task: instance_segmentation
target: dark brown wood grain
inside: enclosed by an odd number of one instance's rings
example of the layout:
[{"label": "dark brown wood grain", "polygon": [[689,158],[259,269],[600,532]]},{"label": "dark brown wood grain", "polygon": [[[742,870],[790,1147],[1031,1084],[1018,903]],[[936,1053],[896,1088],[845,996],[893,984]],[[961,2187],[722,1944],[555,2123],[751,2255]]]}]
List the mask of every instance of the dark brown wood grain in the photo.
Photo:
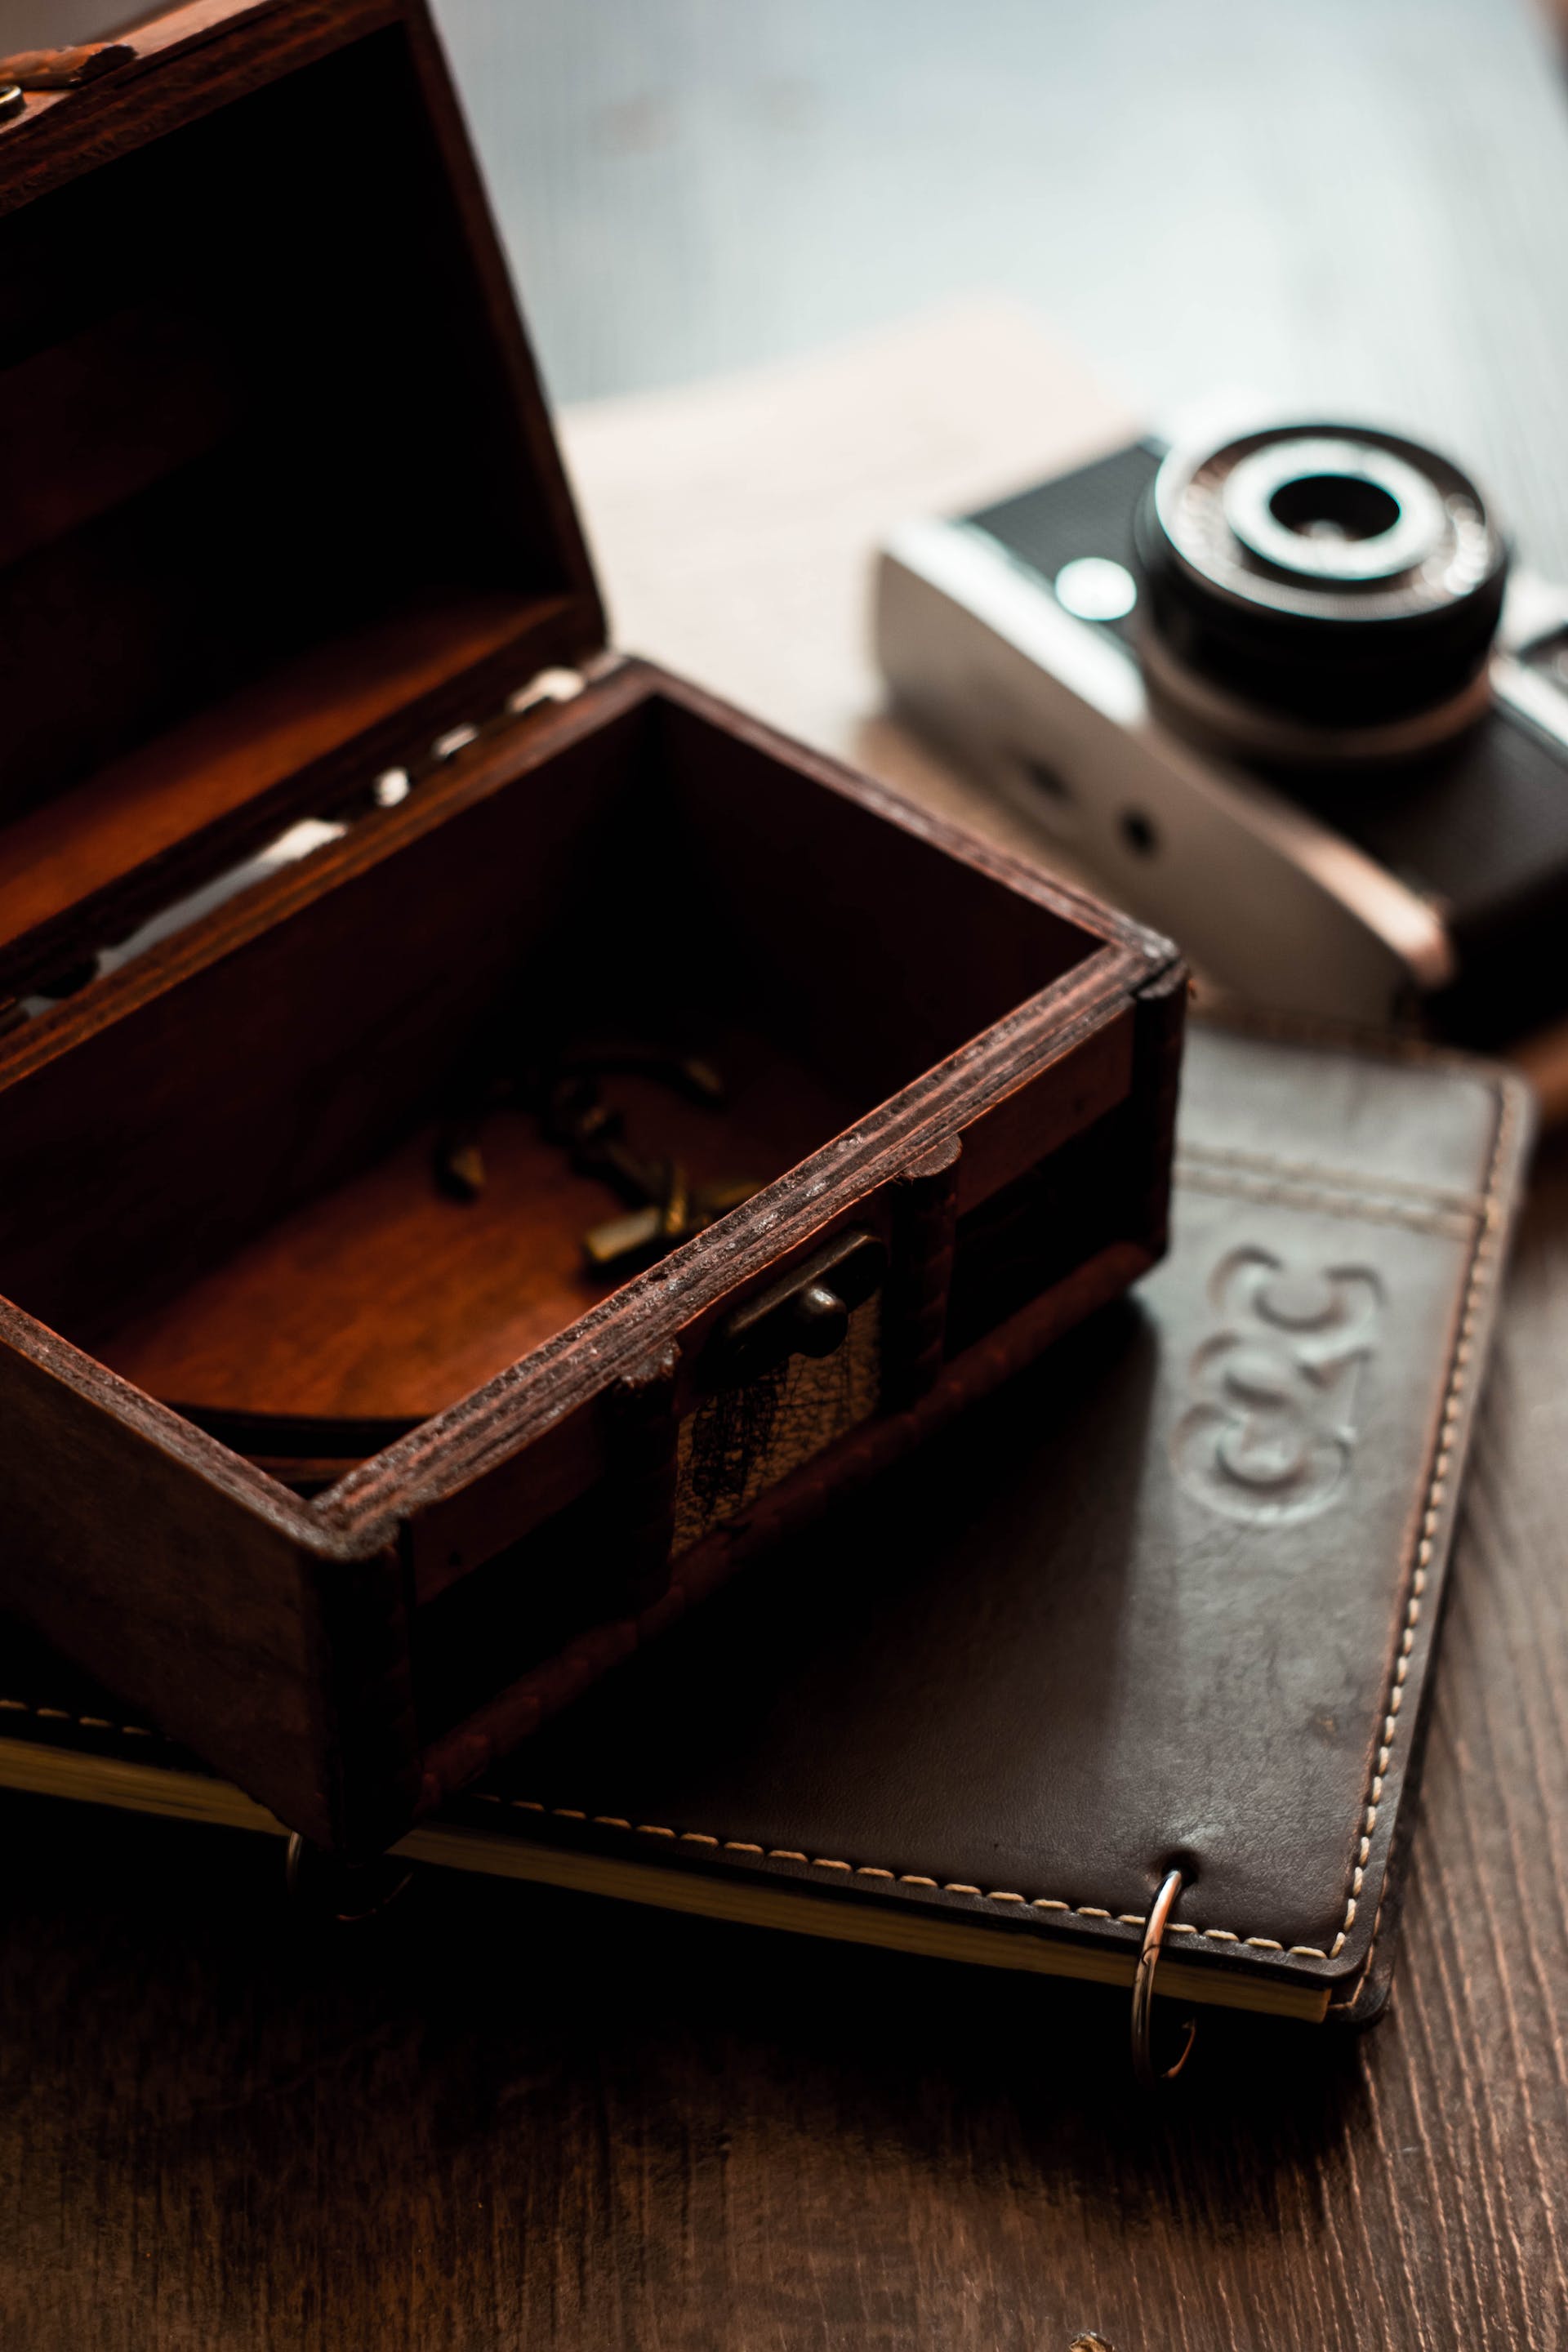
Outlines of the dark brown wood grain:
[{"label": "dark brown wood grain", "polygon": [[[131,1462],[120,1486],[78,1480],[75,1515],[51,1505],[67,1474],[58,1446],[0,1453],[0,1499],[19,1536],[0,1562],[11,1604],[301,1829],[363,1844],[466,1778],[665,1622],[651,1591],[634,1617],[580,1565],[607,1553],[602,1525],[563,1551],[550,1523],[618,1471],[602,1400],[640,1361],[679,1342],[673,1409],[700,1401],[710,1334],[748,1289],[776,1282],[850,1223],[892,1240],[898,1181],[910,1162],[963,1138],[956,1204],[972,1217],[1055,1170],[1054,1214],[1000,1257],[988,1227],[962,1227],[953,1262],[970,1265],[965,1319],[921,1411],[939,1419],[973,1391],[980,1366],[1015,1363],[1152,1262],[1168,1148],[1161,1076],[1137,1076],[1138,992],[1173,964],[1165,944],[660,673],[629,662],[458,754],[406,799],[208,916],[1,1045],[0,1285],[16,1303],[0,1377],[47,1344]],[[725,1116],[641,1103],[700,1178],[740,1165],[767,1187],[659,1265],[618,1286],[584,1282],[582,1237],[605,1196],[514,1108],[495,1125],[481,1197],[456,1204],[433,1178],[445,1093],[471,1059],[626,1015],[656,1033],[719,1034],[740,1078]],[[289,1695],[307,1703],[309,1738],[267,1701],[275,1662],[258,1648],[241,1738],[226,1702],[204,1738],[202,1683],[160,1609],[129,1623],[158,1587],[161,1520],[131,1499],[147,1392],[225,1426],[322,1417],[300,1486],[346,1420],[416,1425],[307,1506],[262,1479],[257,1486],[292,1533],[278,1576],[240,1528],[210,1561],[201,1614],[220,1622],[231,1594],[289,1624],[310,1593]],[[412,1706],[407,1678],[447,1688],[420,1612],[488,1562],[537,1600],[531,1615],[474,1620],[462,1705]],[[814,1509],[918,1433],[898,1410],[847,1435],[780,1490],[779,1507]],[[160,1508],[182,1518],[221,1446],[168,1415],[144,1475]],[[772,1521],[767,1508],[689,1561],[680,1607],[745,1555]],[[931,989],[924,940],[939,935],[959,981]],[[393,1559],[408,1578],[409,1617],[380,1597]],[[556,1564],[545,1573],[511,1552],[537,1531]],[[116,1524],[112,1547],[92,1539],[93,1494]],[[109,1579],[120,1605],[76,1633]],[[802,895],[813,889],[823,930],[801,934]]]},{"label": "dark brown wood grain", "polygon": [[5,1576],[19,1611],[123,1696],[200,1743],[242,1782],[271,1790],[282,1813],[321,1842],[372,1848],[395,1837],[416,1794],[400,1568],[390,1546],[349,1544],[258,1471],[0,1300],[0,1485],[5,1529]]},{"label": "dark brown wood grain", "polygon": [[8,2221],[0,2260],[0,2323],[37,2352],[191,2352],[545,2343],[591,2351],[940,2346],[947,2352],[1061,2352],[1087,2327],[1123,2352],[1556,2352],[1567,2307],[1568,1874],[1557,1826],[1568,1814],[1568,1644],[1558,1467],[1568,1441],[1558,1307],[1568,1277],[1568,1154],[1544,1156],[1480,1420],[1437,1691],[1400,1969],[1389,2017],[1366,2036],[1209,2014],[1188,2077],[1160,2108],[1133,2095],[1124,2067],[1124,1998],[785,1939],[429,1874],[377,1925],[329,1938],[291,1924],[281,1904],[281,1855],[267,1842],[9,1798],[0,2144]]},{"label": "dark brown wood grain", "polygon": [[[365,582],[341,578],[291,667],[244,601],[220,625],[246,688],[201,709],[217,677],[185,624],[217,611],[212,550],[187,539],[217,494],[250,592],[279,553],[277,495],[246,473],[256,442],[187,372],[234,356],[199,281],[174,339],[132,329],[52,347],[46,264],[109,196],[90,89],[77,121],[89,178],[6,223],[0,250],[49,359],[0,375],[21,425],[50,404],[58,496],[23,499],[0,589],[43,635],[6,645],[25,688],[0,913],[14,989],[49,980],[49,957],[115,940],[139,908],[291,814],[349,814],[352,829],[3,1041],[0,1386],[34,1441],[0,1453],[1,1582],[15,1607],[312,1838],[374,1845],[659,1626],[661,1603],[600,1589],[549,1524],[618,1471],[601,1402],[618,1379],[680,1339],[672,1412],[697,1404],[710,1330],[758,1282],[774,1282],[852,1219],[889,1240],[892,1189],[911,1160],[963,1135],[958,1207],[971,1212],[1099,1135],[1124,1218],[1108,1229],[1087,1185],[990,1286],[928,1404],[943,1412],[973,1386],[973,1343],[1005,1324],[1007,1362],[1151,1260],[1144,1235],[1167,1151],[1158,1127],[1129,1128],[1138,991],[1174,961],[1166,944],[654,669],[598,656],[573,702],[495,710],[502,664],[563,649],[555,632],[586,625],[571,548],[520,531],[505,561],[543,565],[556,589],[340,636]],[[741,1171],[764,1189],[642,1278],[585,1285],[581,1236],[605,1211],[598,1182],[516,1111],[491,1140],[483,1197],[455,1205],[432,1175],[452,1089],[626,1018],[652,1034],[716,1040],[739,1070],[722,1122],[665,1138],[699,1180]],[[268,121],[304,156],[333,97],[374,110],[423,74],[440,155],[414,110],[414,226],[459,207],[451,271],[488,250],[418,8],[397,14],[412,49],[335,47],[310,6],[283,5],[201,23],[206,73],[132,169],[129,211],[225,212],[201,169],[236,169],[234,148],[187,148],[212,102],[241,145]],[[244,1485],[180,1612],[159,1582],[222,1449],[145,1396],[187,1404],[216,1428],[321,1418],[296,1487],[319,1490],[347,1422],[415,1426],[307,1507],[264,1478]],[[289,184],[325,241],[307,256],[323,337],[330,286],[378,282],[378,257],[342,234],[359,199],[352,152],[337,177]],[[300,484],[290,562],[370,531],[363,480]],[[891,1412],[793,1482],[789,1507],[812,1507],[915,1433]],[[516,381],[522,415],[488,443],[483,508],[500,509],[540,410],[531,381]],[[63,609],[114,651],[89,699],[58,696]],[[476,1677],[420,1612],[479,1568],[489,1579],[464,1622]],[[744,1529],[692,1562],[682,1605],[742,1557]],[[462,693],[479,739],[430,751],[430,723]],[[371,805],[372,759],[401,763],[417,782],[403,804]],[[491,284],[462,334],[513,346]],[[484,446],[484,380],[452,361],[447,372]],[[506,1621],[471,1615],[509,1572],[530,1605]],[[289,419],[316,458],[322,383]],[[154,629],[163,676],[121,624],[131,608]],[[276,72],[257,81],[254,34],[271,24]],[[186,514],[191,480],[219,457],[226,469]],[[538,1530],[553,1566],[511,1558]],[[147,348],[186,400],[163,397]]]},{"label": "dark brown wood grain", "polygon": [[676,1411],[676,1374],[680,1354],[674,1342],[621,1377],[605,1397],[609,1421],[606,1438],[611,1462],[610,1484],[617,1572],[625,1575],[626,1601],[636,1610],[656,1605],[668,1588],[670,1554],[674,1541],[678,1470],[679,1422]]},{"label": "dark brown wood grain", "polygon": [[[570,2352],[1060,2351],[1089,2327],[1122,2352],[1556,2352],[1568,2337],[1568,1604],[1563,1561],[1568,1160],[1543,1157],[1472,1457],[1392,2014],[1362,2043],[1212,2016],[1179,2094],[1152,2115],[1125,2086],[1122,2001],[1070,1987],[973,1981],[947,1969],[462,1882],[422,1881],[380,1927],[320,1940],[281,1911],[281,1857],[262,1843],[8,1798],[0,1960],[0,2338],[42,2352],[314,2352],[558,2345]],[[749,299],[732,302],[712,204],[637,201],[628,159],[684,196],[689,148],[648,133],[672,34],[649,19],[648,100],[626,95],[636,12],[529,11],[529,70],[493,103],[531,106],[553,127],[520,184],[531,284],[553,277],[558,377],[612,364],[631,382],[824,332],[1027,248],[1031,292],[1121,336],[1130,376],[1162,365],[1184,392],[1211,371],[1223,286],[1186,333],[1187,278],[1170,263],[1216,227],[1215,182],[1173,188],[1159,129],[1184,150],[1223,54],[1226,152],[1278,280],[1262,308],[1238,294],[1219,368],[1282,381],[1305,359],[1323,388],[1350,370],[1490,435],[1528,543],[1563,545],[1556,280],[1528,268],[1560,214],[1561,165],[1485,8],[1466,26],[1361,1],[1333,13],[1347,58],[1315,94],[1256,11],[1207,10],[1180,31],[1182,105],[1159,38],[1131,90],[1125,28],[1041,16],[1038,88],[1020,73],[1012,128],[997,135],[1005,68],[975,57],[969,170],[943,168],[936,131],[909,167],[910,77],[924,56],[931,126],[952,125],[951,18],[900,16],[901,74],[889,75],[879,12],[842,21],[856,109],[776,47],[757,96],[812,147],[795,188],[833,227],[833,268],[800,267],[799,213],[737,200],[725,234],[743,254]],[[886,209],[842,232],[833,208],[865,188],[876,121],[898,172],[903,243],[933,257],[888,293]],[[613,61],[613,108],[558,90],[559,21]],[[1316,258],[1282,149],[1337,160]],[[667,105],[713,162],[735,162],[728,117],[683,88]],[[1371,204],[1341,113],[1351,87],[1409,136],[1352,138],[1379,176]],[[1387,308],[1414,256],[1438,299]],[[1414,86],[1388,29],[1397,16],[1422,53]],[[694,37],[684,65],[721,79],[730,63]],[[1020,190],[1054,234],[1015,238]],[[606,184],[616,224],[609,296],[601,272]],[[1005,55],[1023,16],[980,15]],[[1312,12],[1289,12],[1291,42],[1316,43]],[[579,169],[581,146],[602,132],[598,176]],[[804,7],[798,43],[832,47]]]},{"label": "dark brown wood grain", "polygon": [[883,1301],[883,1393],[897,1407],[913,1402],[929,1391],[939,1376],[943,1355],[955,1239],[961,1146],[955,1143],[916,1162],[898,1182],[894,1196],[892,1263]]},{"label": "dark brown wood grain", "polygon": [[267,677],[104,764],[86,781],[24,814],[4,828],[5,869],[0,875],[0,988],[20,993],[127,935],[139,921],[272,840],[289,823],[305,815],[332,819],[363,797],[368,779],[437,740],[445,729],[487,714],[535,663],[574,658],[582,644],[567,602],[489,596],[428,600],[281,666]]},{"label": "dark brown wood grain", "polygon": [[[63,1000],[0,1040],[0,1393],[37,1442],[0,1450],[0,1591],[98,1673],[311,1836],[372,1843],[658,1626],[678,1421],[703,1400],[717,1322],[849,1229],[901,1243],[893,1195],[910,1162],[961,1139],[952,1266],[966,1272],[961,1339],[928,1316],[925,1411],[947,1412],[996,1351],[1009,1362],[1155,1255],[1168,1139],[1158,1115],[1138,1116],[1143,989],[1177,961],[1166,944],[674,679],[604,653],[601,607],[468,139],[422,0],[202,0],[148,26],[113,75],[31,102],[0,137],[0,440],[24,451],[0,500],[0,688],[9,728],[0,814],[0,990]],[[738,1068],[721,1122],[663,1120],[662,1165],[740,1187],[741,1204],[641,1276],[588,1279],[582,1240],[608,1207],[596,1168],[540,1119],[526,1072],[578,1038],[633,1025],[650,1045],[711,1041]],[[307,814],[350,829],[106,975],[98,962],[141,919]],[[250,1429],[280,1480],[241,1478],[180,1631],[160,1597],[161,1545],[202,1515],[224,1433]],[[433,1168],[464,1090],[490,1108],[510,1084],[509,1114],[459,1204]],[[917,1433],[894,1409],[787,1481],[793,1512]],[[633,1447],[606,1398],[658,1356],[677,1365],[660,1427]],[[599,1572],[631,1510],[642,1609]],[[406,1433],[333,1484],[355,1424]],[[581,662],[564,712],[530,683],[537,667]],[[990,1216],[1051,1170],[1052,1215]],[[744,1549],[719,1540],[680,1588],[692,1598]],[[374,790],[382,766],[403,771],[401,803]]]},{"label": "dark brown wood grain", "polygon": [[[952,1970],[464,1882],[421,1882],[379,1928],[319,1940],[280,1910],[281,1857],[262,1843],[8,1798],[0,1969],[0,2337],[44,2352],[341,2352],[557,2346],[568,2352],[1059,2352],[1089,2327],[1121,2352],[1551,2352],[1568,2341],[1568,1591],[1562,1572],[1568,1434],[1568,1158],[1543,1154],[1471,1459],[1393,2010],[1364,2042],[1212,2016],[1179,2094],[1152,2114],[1125,2088],[1123,2002],[1086,1990],[958,1978]],[[784,347],[984,274],[1112,341],[1125,378],[1172,400],[1216,373],[1386,400],[1480,437],[1531,553],[1567,548],[1558,393],[1563,294],[1549,265],[1568,152],[1523,7],[1411,12],[1369,0],[1318,12],[1209,7],[1140,44],[1108,13],[981,9],[966,93],[954,93],[950,11],[905,11],[891,75],[881,13],[799,9],[752,93],[699,11],[493,4],[488,16],[529,60],[473,94],[507,125],[520,239],[561,388],[604,390]],[[1225,248],[1239,189],[1266,268],[1194,308],[1182,256]],[[1179,174],[1223,55],[1226,175]],[[700,166],[737,168],[733,111],[755,100],[764,127],[722,203],[689,201]],[[693,84],[666,92],[673,25]],[[475,48],[484,9],[445,11]],[[889,217],[910,260],[889,286]],[[54,0],[17,37],[53,37]]]},{"label": "dark brown wood grain", "polygon": [[419,6],[283,0],[272,6],[191,6],[161,18],[117,72],[30,103],[0,134],[0,418],[16,462],[0,465],[0,686],[10,719],[0,817],[0,982],[10,989],[117,938],[174,887],[214,873],[292,814],[313,814],[551,663],[583,659],[603,643],[603,615],[500,254],[439,56]]}]

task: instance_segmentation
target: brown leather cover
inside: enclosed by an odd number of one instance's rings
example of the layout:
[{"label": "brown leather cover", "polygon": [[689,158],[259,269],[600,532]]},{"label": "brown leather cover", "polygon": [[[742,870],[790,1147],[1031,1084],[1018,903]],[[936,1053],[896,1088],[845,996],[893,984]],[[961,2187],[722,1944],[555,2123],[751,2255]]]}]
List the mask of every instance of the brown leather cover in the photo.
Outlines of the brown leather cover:
[{"label": "brown leather cover", "polygon": [[[1428,1683],[1458,1486],[1531,1123],[1527,1091],[1509,1074],[1454,1056],[1371,1052],[1312,1034],[1195,1027],[1185,1063],[1173,1255],[1142,1286],[840,1512],[782,1549],[584,1699],[444,1817],[528,1841],[627,1856],[678,1870],[789,1882],[835,1902],[892,1906],[1136,1951],[1149,1899],[1168,1865],[1187,1873],[1170,1950],[1190,1964],[1327,1988],[1331,2018],[1365,2023],[1386,1998]],[[121,1753],[117,1723],[95,1720],[66,1667],[8,1627],[0,1643],[5,1734]],[[187,1760],[143,1737],[135,1760]]]},{"label": "brown leather cover", "polygon": [[1150,1897],[1173,1863],[1186,1872],[1172,1954],[1329,1985],[1331,2015],[1364,2022],[1385,1998],[1398,1893],[1388,1866],[1407,1812],[1458,1484],[1531,1118],[1525,1088],[1487,1065],[1203,1026],[1192,1037],[1183,1092],[1175,1247],[1131,1303],[1110,1310],[847,1510],[759,1567],[647,1659],[612,1679],[524,1749],[489,1789],[523,1834],[598,1845],[679,1867],[787,1878],[847,1900],[936,1907],[1001,1929],[1137,1947]]}]

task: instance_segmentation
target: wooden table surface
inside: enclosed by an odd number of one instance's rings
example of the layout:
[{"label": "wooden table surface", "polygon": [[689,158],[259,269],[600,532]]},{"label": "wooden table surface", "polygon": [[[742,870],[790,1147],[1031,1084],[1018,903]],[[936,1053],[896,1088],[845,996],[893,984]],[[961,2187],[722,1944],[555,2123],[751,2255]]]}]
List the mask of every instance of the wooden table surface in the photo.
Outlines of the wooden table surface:
[{"label": "wooden table surface", "polygon": [[[1129,2087],[1121,1997],[784,1939],[443,1875],[365,1928],[313,1938],[284,1909],[279,1856],[266,1843],[11,1797],[0,1804],[0,2344],[37,2352],[244,2352],[819,2347],[1059,2352],[1090,2328],[1122,2352],[1542,2352],[1568,2338],[1568,1146],[1542,1151],[1468,1484],[1393,2013],[1364,2041],[1215,2014],[1179,2092],[1152,2107]],[[1568,568],[1564,100],[1535,28],[1511,0],[1331,0],[1287,11],[1213,0],[1185,9],[824,0],[742,12],[696,0],[444,0],[547,360],[563,392],[614,392],[780,352],[979,283],[1047,301],[1138,394],[1165,404],[1259,352],[1258,378],[1418,415],[1489,465],[1539,561]],[[579,444],[618,545],[602,435],[590,419]]]}]

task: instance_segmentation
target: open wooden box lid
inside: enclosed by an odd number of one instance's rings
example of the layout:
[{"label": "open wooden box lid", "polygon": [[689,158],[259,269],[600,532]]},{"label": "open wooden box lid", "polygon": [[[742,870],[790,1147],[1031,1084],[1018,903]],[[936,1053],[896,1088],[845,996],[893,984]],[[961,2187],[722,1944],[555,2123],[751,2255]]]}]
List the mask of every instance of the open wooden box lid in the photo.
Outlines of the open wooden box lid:
[{"label": "open wooden box lid", "polygon": [[[387,1842],[782,1528],[894,1457],[1143,1270],[1163,1249],[1184,983],[1173,949],[658,671],[605,654],[601,607],[426,0],[194,0],[80,85],[0,107],[0,643],[8,751],[0,782],[0,994],[18,997],[0,1055],[6,1176],[0,1223],[0,1591],[45,1632],[309,1836],[359,1852]],[[300,872],[258,880],[141,956],[123,950],[153,916],[304,818],[342,818]],[[635,1054],[679,1045],[717,1061],[688,1124]],[[656,1262],[630,1273],[584,1240],[635,1189]],[[485,1176],[453,1199],[451,1140],[484,1114]],[[639,1166],[617,1192],[586,1145],[626,1126]],[[568,709],[534,709],[550,669],[588,671]],[[564,1084],[606,1066],[653,1101]]]},{"label": "open wooden box lid", "polygon": [[315,814],[550,665],[577,663],[604,643],[603,611],[500,247],[446,68],[421,0],[195,0],[125,35],[73,88],[42,88],[60,68],[22,63],[26,108],[0,125],[0,676],[6,746],[0,773],[0,996],[38,986],[306,814]]}]

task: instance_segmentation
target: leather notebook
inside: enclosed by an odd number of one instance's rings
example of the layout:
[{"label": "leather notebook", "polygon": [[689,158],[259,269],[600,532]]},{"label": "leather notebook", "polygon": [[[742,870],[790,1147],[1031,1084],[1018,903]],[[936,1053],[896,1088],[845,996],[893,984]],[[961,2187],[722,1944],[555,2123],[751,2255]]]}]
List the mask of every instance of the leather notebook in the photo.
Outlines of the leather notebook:
[{"label": "leather notebook", "polygon": [[[1313,1032],[1197,1024],[1184,1067],[1173,1253],[1143,1285],[825,1522],[766,1555],[703,1610],[533,1738],[498,1774],[404,1843],[411,1856],[713,1915],[995,1965],[1131,1982],[1152,1894],[1172,1866],[1184,1877],[1161,1969],[1161,1990],[1234,2006],[1361,2024],[1386,1998],[1428,1687],[1459,1483],[1530,1130],[1529,1096],[1512,1076],[1457,1056],[1354,1045]],[[30,1638],[6,1630],[0,1650],[0,1779],[15,1785],[266,1828],[268,1815],[85,1688]]]}]

